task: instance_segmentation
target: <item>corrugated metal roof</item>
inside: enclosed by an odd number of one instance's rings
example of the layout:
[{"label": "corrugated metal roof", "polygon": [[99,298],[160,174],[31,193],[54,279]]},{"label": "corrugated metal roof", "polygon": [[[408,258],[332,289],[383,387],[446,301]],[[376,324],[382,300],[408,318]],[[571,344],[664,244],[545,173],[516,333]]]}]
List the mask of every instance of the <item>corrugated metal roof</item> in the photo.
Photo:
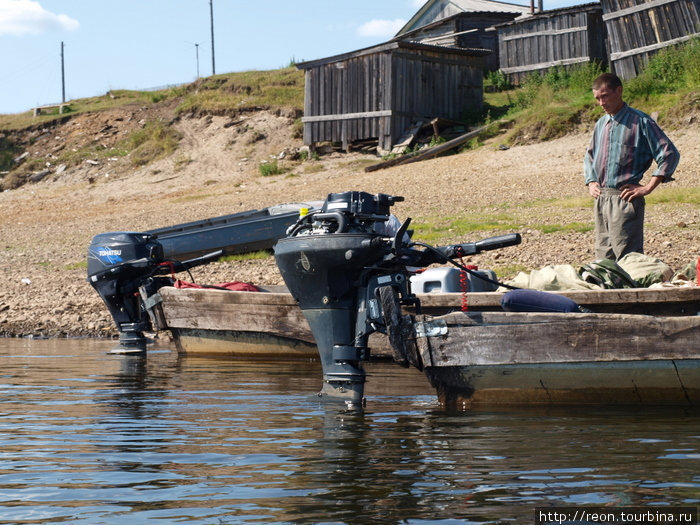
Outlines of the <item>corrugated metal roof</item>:
[{"label": "corrugated metal roof", "polygon": [[335,62],[339,62],[353,58],[376,53],[387,52],[396,49],[410,49],[432,51],[447,54],[467,56],[484,56],[493,52],[489,49],[469,48],[459,48],[402,41],[392,41],[362,49],[325,58],[297,63],[296,66],[299,69],[310,69],[322,65]]}]

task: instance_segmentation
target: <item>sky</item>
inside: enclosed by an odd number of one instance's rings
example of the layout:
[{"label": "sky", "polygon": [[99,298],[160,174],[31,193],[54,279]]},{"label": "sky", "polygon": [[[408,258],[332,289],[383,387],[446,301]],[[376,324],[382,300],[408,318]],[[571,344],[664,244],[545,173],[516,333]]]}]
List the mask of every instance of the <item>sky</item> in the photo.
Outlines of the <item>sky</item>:
[{"label": "sky", "polygon": [[[318,59],[375,45],[389,40],[420,8],[426,0],[45,0],[0,0],[0,114],[21,113],[36,106],[59,103],[62,99],[61,46],[63,41],[66,100],[102,95],[112,89],[150,89],[191,82],[199,76],[211,76],[214,66],[217,74],[253,70],[277,69],[295,62]],[[572,0],[544,0],[544,9],[550,9],[583,3]],[[210,4],[213,8],[214,30],[214,65],[212,59]],[[528,0],[510,0],[521,5],[530,5]]]}]

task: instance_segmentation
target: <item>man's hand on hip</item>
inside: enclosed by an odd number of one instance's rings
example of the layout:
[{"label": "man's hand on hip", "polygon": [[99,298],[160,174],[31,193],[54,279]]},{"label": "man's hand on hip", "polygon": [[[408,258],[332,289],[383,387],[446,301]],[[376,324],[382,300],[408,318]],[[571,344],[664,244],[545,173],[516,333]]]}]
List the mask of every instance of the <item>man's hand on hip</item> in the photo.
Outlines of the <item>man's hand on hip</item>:
[{"label": "man's hand on hip", "polygon": [[589,193],[592,197],[596,198],[601,195],[601,191],[600,186],[598,182],[591,182],[587,185]]}]

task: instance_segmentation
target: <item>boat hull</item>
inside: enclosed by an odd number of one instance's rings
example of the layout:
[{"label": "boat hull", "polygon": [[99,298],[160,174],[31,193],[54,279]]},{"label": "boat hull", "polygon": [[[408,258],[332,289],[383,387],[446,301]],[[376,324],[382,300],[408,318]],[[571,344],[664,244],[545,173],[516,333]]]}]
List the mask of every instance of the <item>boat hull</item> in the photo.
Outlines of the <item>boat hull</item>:
[{"label": "boat hull", "polygon": [[546,314],[494,312],[490,313],[455,313],[438,317],[422,316],[415,321],[415,352],[414,365],[422,368],[444,404],[458,408],[469,408],[481,405],[551,404],[652,405],[700,406],[700,320],[699,316],[677,317],[659,317],[619,314]]},{"label": "boat hull", "polygon": [[[318,349],[308,322],[293,297],[287,292],[244,292],[207,289],[180,289],[165,287],[159,291],[160,301],[156,314],[151,317],[158,330],[169,330],[179,352],[190,354],[242,356],[246,357],[319,359]],[[390,358],[393,354],[388,341],[383,334],[375,333],[370,336],[369,344],[373,356],[381,358]]]},{"label": "boat hull", "polygon": [[203,355],[233,356],[257,358],[294,359],[318,359],[318,351],[315,344],[300,340],[267,333],[232,330],[222,330],[179,328],[173,328],[171,331],[177,350],[181,353]]},{"label": "boat hull", "polygon": [[700,359],[680,360],[519,364],[501,365],[482,365],[459,367],[430,367],[425,369],[425,373],[442,403],[452,408],[465,409],[498,405],[568,405],[647,406],[666,405],[692,407],[700,406]]}]

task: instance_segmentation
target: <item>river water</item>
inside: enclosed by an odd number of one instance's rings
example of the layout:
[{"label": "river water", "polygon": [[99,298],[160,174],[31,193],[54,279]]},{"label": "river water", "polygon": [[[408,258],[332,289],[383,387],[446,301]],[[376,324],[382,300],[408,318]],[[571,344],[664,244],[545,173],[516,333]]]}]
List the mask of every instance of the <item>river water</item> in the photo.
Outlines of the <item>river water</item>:
[{"label": "river water", "polygon": [[535,507],[566,506],[700,506],[700,422],[698,414],[681,410],[519,409],[449,413],[441,409],[423,376],[389,363],[368,365],[367,406],[354,412],[320,402],[314,394],[320,387],[320,365],[315,362],[265,362],[180,356],[171,348],[155,348],[146,359],[108,354],[114,343],[106,341],[0,339],[0,523],[25,524],[33,523],[108,524],[358,523],[459,524],[535,523]]}]

